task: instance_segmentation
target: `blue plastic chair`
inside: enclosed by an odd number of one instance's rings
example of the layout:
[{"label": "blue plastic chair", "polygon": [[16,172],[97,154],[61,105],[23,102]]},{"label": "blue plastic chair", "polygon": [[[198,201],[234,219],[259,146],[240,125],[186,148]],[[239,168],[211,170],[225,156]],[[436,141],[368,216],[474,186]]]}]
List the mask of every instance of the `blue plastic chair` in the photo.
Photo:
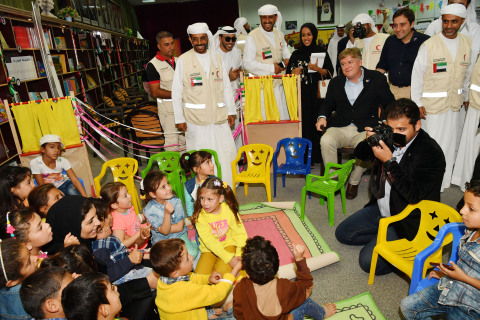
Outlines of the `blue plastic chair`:
[{"label": "blue plastic chair", "polygon": [[[307,176],[311,171],[311,162],[312,144],[310,140],[303,138],[295,137],[297,138],[284,138],[277,143],[277,147],[274,153],[273,158],[274,189],[274,197],[276,197],[276,188],[277,174],[282,174],[283,187],[285,187],[285,175],[288,174],[292,175],[299,174]],[[285,163],[278,165],[277,160],[278,155],[282,147],[284,148],[286,157]],[[305,154],[307,150],[308,145],[308,152],[307,163],[305,163]]]},{"label": "blue plastic chair", "polygon": [[447,236],[451,235],[453,236],[452,247],[452,252],[449,261],[454,261],[455,263],[458,259],[458,247],[460,239],[465,233],[466,226],[461,222],[457,222],[455,223],[450,223],[446,224],[441,228],[432,244],[416,255],[414,261],[413,272],[412,274],[409,295],[414,293],[438,282],[438,279],[425,277],[425,271],[428,266],[424,266],[427,258],[439,249]]}]

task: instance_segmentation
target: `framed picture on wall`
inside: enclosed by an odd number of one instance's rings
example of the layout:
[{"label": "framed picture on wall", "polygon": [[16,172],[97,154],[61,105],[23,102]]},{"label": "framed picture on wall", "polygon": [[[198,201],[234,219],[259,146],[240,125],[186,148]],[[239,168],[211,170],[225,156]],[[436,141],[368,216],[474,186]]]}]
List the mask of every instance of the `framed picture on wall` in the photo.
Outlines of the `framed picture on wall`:
[{"label": "framed picture on wall", "polygon": [[335,19],[334,11],[335,5],[335,0],[320,0],[318,1],[317,14],[317,23],[320,24],[333,24]]},{"label": "framed picture on wall", "polygon": [[295,30],[297,27],[297,21],[285,21],[285,26],[286,30]]}]

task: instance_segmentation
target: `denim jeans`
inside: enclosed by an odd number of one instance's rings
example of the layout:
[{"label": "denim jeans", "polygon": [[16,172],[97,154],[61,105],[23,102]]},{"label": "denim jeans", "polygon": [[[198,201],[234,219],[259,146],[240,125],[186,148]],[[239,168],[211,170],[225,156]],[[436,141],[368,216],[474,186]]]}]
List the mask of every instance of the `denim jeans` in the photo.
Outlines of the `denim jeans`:
[{"label": "denim jeans", "polygon": [[319,320],[324,319],[325,315],[325,311],[323,307],[319,305],[314,301],[309,298],[307,298],[302,305],[295,309],[290,312],[293,316],[293,320],[303,320],[305,316],[307,316],[315,320]]},{"label": "denim jeans", "polygon": [[448,319],[480,319],[480,314],[473,309],[462,306],[452,306],[442,305],[438,303],[439,298],[442,291],[438,289],[437,284],[434,284],[403,299],[400,306],[402,312],[406,319],[406,320],[421,319],[431,319],[431,316],[445,314]]},{"label": "denim jeans", "polygon": [[75,187],[70,179],[67,179],[65,182],[58,187],[56,188],[58,189],[64,193],[64,195],[78,195],[80,196],[81,194]]},{"label": "denim jeans", "polygon": [[[358,211],[353,214],[340,223],[335,232],[335,236],[340,243],[350,245],[362,245],[364,246],[360,252],[359,257],[360,268],[366,272],[370,272],[371,261],[374,247],[376,247],[379,224],[379,220],[382,218],[378,205],[374,204]],[[392,265],[380,256],[379,255],[375,273],[377,275],[382,275],[390,273],[395,269]],[[387,230],[387,241],[393,241],[399,238],[392,225],[390,225]]]}]

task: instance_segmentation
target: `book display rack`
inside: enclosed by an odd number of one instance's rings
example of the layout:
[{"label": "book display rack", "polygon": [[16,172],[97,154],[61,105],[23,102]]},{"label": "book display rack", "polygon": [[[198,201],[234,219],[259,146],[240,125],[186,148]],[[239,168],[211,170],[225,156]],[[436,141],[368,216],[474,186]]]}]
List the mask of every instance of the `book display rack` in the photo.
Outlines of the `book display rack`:
[{"label": "book display rack", "polygon": [[[48,44],[55,69],[64,95],[68,96],[70,92],[95,108],[102,108],[104,104],[103,96],[112,97],[117,85],[124,87],[136,86],[142,88],[142,75],[145,65],[149,60],[148,41],[127,36],[123,34],[78,22],[69,22],[56,18],[41,16],[43,31]],[[2,57],[0,61],[0,101],[6,100],[10,103],[15,102],[13,94],[18,93],[17,100],[24,101],[52,98],[52,90],[46,77],[45,66],[39,47],[40,42],[35,32],[32,16],[32,12],[0,5],[0,41]],[[11,132],[8,121],[2,121],[0,104],[0,166],[16,157],[16,150],[11,140]],[[8,82],[13,77],[16,81]]]}]

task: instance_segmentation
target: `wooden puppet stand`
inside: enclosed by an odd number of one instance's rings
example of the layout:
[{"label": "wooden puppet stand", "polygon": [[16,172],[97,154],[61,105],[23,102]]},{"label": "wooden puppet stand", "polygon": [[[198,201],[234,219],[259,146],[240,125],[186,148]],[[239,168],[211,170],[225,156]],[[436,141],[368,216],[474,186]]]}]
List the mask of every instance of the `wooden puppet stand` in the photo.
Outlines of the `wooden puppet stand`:
[{"label": "wooden puppet stand", "polygon": [[[95,194],[94,182],[86,148],[85,143],[81,142],[82,143],[71,145],[67,145],[61,156],[67,159],[70,163],[76,175],[83,180],[87,195],[94,196]],[[9,105],[7,100],[4,100],[4,103],[15,143],[17,151],[19,155],[22,166],[29,167],[31,160],[41,155],[40,150],[29,152],[23,152],[21,140],[20,136],[16,128],[19,127],[15,125],[16,120],[13,116],[10,107],[14,105],[21,106],[26,104],[29,102],[23,102],[16,104]],[[66,99],[64,98],[53,98],[52,101],[59,99]],[[75,126],[74,130],[78,133],[78,130]],[[73,106],[72,104],[72,115],[73,113]],[[34,101],[39,102],[44,100]]]},{"label": "wooden puppet stand", "polygon": [[[300,77],[298,77],[296,84],[297,86],[298,120],[263,121],[261,122],[252,122],[245,125],[248,144],[260,143],[270,145],[275,151],[277,146],[278,141],[284,138],[302,137],[301,106],[301,92]],[[282,149],[278,157],[278,162],[283,162],[285,159],[285,155]],[[273,75],[272,78],[277,79],[281,79],[286,75]],[[242,96],[245,96],[245,87],[242,85]],[[241,75],[241,82],[244,83],[243,73]],[[252,78],[258,78],[257,76]]]}]

